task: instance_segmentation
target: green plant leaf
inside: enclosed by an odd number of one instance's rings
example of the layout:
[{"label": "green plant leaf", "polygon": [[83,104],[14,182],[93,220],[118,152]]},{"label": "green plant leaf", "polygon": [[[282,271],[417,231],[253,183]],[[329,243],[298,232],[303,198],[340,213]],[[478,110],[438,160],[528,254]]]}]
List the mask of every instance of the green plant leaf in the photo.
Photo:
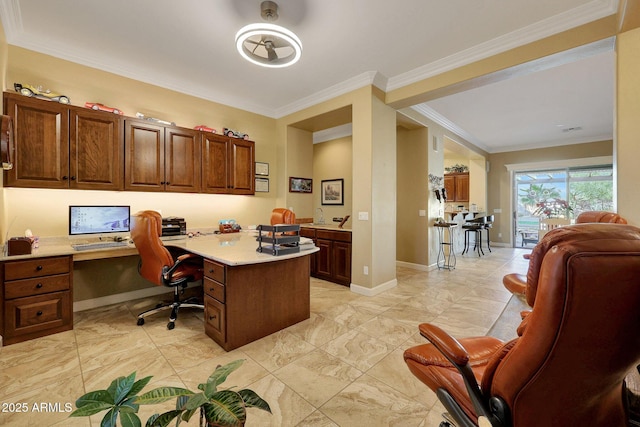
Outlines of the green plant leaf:
[{"label": "green plant leaf", "polygon": [[120,422],[122,427],[141,427],[141,420],[135,413],[122,411],[120,413]]},{"label": "green plant leaf", "polygon": [[102,411],[106,409],[112,408],[114,406],[112,403],[96,401],[89,403],[85,404],[81,407],[79,407],[73,412],[69,415],[72,417],[90,416]]},{"label": "green plant leaf", "polygon": [[148,376],[135,382],[133,386],[127,396],[128,397],[130,397],[138,394],[149,382],[152,378],[152,376]]},{"label": "green plant leaf", "polygon": [[150,391],[139,396],[135,399],[135,403],[140,405],[144,405],[160,403],[164,402],[176,397],[181,396],[187,396],[195,394],[187,389],[175,387],[160,387]]},{"label": "green plant leaf", "polygon": [[127,397],[128,394],[131,390],[135,381],[136,372],[134,372],[126,377],[119,377],[113,381],[110,385],[107,390],[113,397],[113,401],[118,404]]},{"label": "green plant leaf", "polygon": [[105,390],[99,390],[87,393],[76,400],[76,407],[79,408],[83,407],[83,406],[95,403],[108,403],[112,405],[115,403],[113,400],[111,395]]},{"label": "green plant leaf", "polygon": [[[172,410],[159,415],[157,414],[154,415],[147,420],[146,427],[164,427],[168,426],[171,422],[183,412],[180,410]],[[179,424],[179,418],[177,422]]]},{"label": "green plant leaf", "polygon": [[209,401],[207,397],[202,393],[192,395],[184,405],[183,409],[187,410],[191,410],[199,408],[201,406]]},{"label": "green plant leaf", "polygon": [[231,362],[226,365],[222,366],[218,366],[208,379],[206,383],[212,383],[216,386],[222,383],[227,379],[228,375],[240,367],[244,363],[244,359],[238,359],[238,360]]},{"label": "green plant leaf", "polygon": [[183,415],[182,413],[181,419],[185,421],[185,422],[189,422],[189,421],[194,414],[198,411],[198,409],[195,409],[191,410],[184,410]]},{"label": "green plant leaf", "polygon": [[117,419],[119,412],[119,411],[118,407],[114,407],[109,411],[106,413],[101,422],[101,427],[117,427]]},{"label": "green plant leaf", "polygon": [[135,402],[137,396],[133,396],[128,398],[119,405],[121,412],[133,413],[137,413],[139,409],[139,405]]},{"label": "green plant leaf", "polygon": [[261,409],[266,411],[272,414],[269,404],[264,400],[256,393],[252,390],[248,389],[244,389],[239,391],[238,391],[244,402],[246,407],[253,407]]},{"label": "green plant leaf", "polygon": [[229,390],[223,390],[214,394],[206,405],[203,405],[206,418],[208,422],[231,426],[242,425],[246,419],[246,409],[242,398],[237,392]]}]

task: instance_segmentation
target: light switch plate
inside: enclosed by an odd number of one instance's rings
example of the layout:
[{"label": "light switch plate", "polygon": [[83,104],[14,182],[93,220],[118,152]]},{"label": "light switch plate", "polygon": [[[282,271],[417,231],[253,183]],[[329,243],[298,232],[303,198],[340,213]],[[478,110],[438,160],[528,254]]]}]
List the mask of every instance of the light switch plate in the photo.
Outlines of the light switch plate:
[{"label": "light switch plate", "polygon": [[359,212],[358,214],[358,218],[359,220],[363,220],[365,221],[369,219],[369,215],[368,212]]}]

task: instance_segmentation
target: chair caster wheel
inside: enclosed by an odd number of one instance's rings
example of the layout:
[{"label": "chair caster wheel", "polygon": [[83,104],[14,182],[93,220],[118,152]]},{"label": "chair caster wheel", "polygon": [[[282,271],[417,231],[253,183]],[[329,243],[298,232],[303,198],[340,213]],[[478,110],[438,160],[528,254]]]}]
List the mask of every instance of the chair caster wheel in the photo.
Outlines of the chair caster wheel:
[{"label": "chair caster wheel", "polygon": [[175,323],[171,322],[170,321],[167,325],[167,329],[169,330],[173,330],[175,327]]},{"label": "chair caster wheel", "polygon": [[145,321],[144,318],[138,318],[137,321],[137,325],[140,326],[144,325]]},{"label": "chair caster wheel", "polygon": [[439,427],[452,427],[452,426],[449,422],[445,421],[442,421],[439,425]]}]

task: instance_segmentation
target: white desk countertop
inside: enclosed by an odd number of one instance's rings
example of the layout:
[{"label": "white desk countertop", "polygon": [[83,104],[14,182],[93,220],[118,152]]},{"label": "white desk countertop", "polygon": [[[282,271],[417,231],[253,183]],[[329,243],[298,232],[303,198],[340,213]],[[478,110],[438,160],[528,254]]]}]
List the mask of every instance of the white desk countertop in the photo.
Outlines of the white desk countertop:
[{"label": "white desk countertop", "polygon": [[[257,231],[242,231],[237,233],[219,234],[211,234],[164,241],[165,246],[175,246],[184,248],[188,251],[227,265],[242,265],[276,261],[303,256],[319,251],[317,247],[311,244],[301,244],[300,252],[291,254],[274,256],[269,254],[257,252],[258,243],[256,239]],[[135,255],[137,251],[132,243],[124,247],[105,248],[77,251],[72,248],[70,239],[62,237],[42,238],[39,247],[33,250],[31,254],[11,256],[2,255],[0,261],[7,261],[65,255],[73,255],[76,261],[122,256]],[[301,237],[301,242],[305,240]]]}]

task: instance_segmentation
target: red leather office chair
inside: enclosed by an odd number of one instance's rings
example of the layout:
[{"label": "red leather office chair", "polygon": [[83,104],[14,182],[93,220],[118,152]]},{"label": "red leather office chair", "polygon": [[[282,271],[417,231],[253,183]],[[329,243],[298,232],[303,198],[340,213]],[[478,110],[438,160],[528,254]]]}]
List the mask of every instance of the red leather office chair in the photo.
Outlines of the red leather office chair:
[{"label": "red leather office chair", "polygon": [[624,377],[640,363],[640,236],[640,229],[629,225],[597,224],[579,224],[561,228],[549,233],[561,238],[545,251],[536,283],[528,282],[527,299],[535,308],[525,319],[519,330],[520,337],[506,343],[488,336],[456,340],[438,327],[421,323],[419,330],[431,343],[406,349],[404,358],[411,372],[436,393],[459,427],[481,425],[524,427],[555,426],[626,426],[628,422],[624,385]]},{"label": "red leather office chair", "polygon": [[[626,220],[616,213],[600,211],[587,211],[578,215],[576,219],[576,224],[593,223],[604,223],[627,224]],[[511,292],[515,294],[525,294],[527,286],[527,281],[529,274],[525,276],[519,273],[511,273],[503,276],[503,285]],[[541,250],[544,253],[548,247],[553,246],[557,238],[551,238]],[[526,258],[530,260],[536,250],[535,247],[531,254],[527,254]],[[539,266],[531,266],[531,260],[529,269],[538,270]],[[537,265],[541,262],[541,257],[538,257]],[[546,234],[541,241],[545,241]]]},{"label": "red leather office chair", "polygon": [[284,208],[275,208],[272,212],[270,223],[271,225],[282,224],[295,224],[296,217],[294,212],[288,209]]},{"label": "red leather office chair", "polygon": [[172,310],[167,328],[173,330],[178,314],[178,310],[182,307],[204,309],[204,305],[195,298],[180,300],[180,292],[184,290],[188,283],[201,280],[203,276],[203,259],[195,254],[188,253],[175,247],[165,247],[161,239],[162,217],[157,211],[143,211],[133,215],[131,236],[140,255],[139,272],[142,277],[156,285],[171,287],[174,291],[174,298],[172,303],[160,304],[153,309],[148,310],[139,314],[137,324],[143,326],[145,317],[164,310]]}]

